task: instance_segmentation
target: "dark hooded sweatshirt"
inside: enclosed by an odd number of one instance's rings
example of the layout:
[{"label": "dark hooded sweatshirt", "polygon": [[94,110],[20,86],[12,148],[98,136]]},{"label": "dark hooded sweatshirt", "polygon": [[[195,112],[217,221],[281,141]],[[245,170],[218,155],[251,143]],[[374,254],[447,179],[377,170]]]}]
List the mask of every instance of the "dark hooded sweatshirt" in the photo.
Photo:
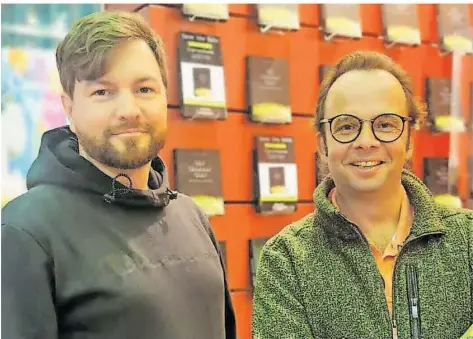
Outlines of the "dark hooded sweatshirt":
[{"label": "dark hooded sweatshirt", "polygon": [[207,218],[189,197],[169,190],[165,166],[159,158],[153,160],[149,180],[150,190],[131,190],[106,175],[78,154],[77,138],[66,126],[45,133],[42,139],[39,155],[30,169],[27,179],[28,192],[9,203],[2,212],[2,339],[52,339],[56,338],[81,339],[212,339],[235,338],[235,319],[221,257]]}]

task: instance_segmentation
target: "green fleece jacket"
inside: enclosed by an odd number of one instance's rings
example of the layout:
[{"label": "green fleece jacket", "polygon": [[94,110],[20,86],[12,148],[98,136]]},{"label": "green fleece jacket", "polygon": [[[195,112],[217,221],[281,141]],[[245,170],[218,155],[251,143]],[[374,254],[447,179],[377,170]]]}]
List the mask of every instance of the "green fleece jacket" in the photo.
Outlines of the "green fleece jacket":
[{"label": "green fleece jacket", "polygon": [[288,226],[267,242],[261,253],[257,272],[253,311],[253,339],[275,338],[279,339],[294,338],[306,339],[317,338],[383,339],[393,338],[393,323],[398,338],[451,339],[461,337],[473,321],[473,211],[447,208],[436,205],[426,186],[410,172],[404,171],[401,181],[416,212],[410,234],[401,248],[394,270],[393,285],[393,318],[389,313],[384,291],[383,281],[366,239],[355,225],[342,216],[327,197],[334,185],[333,179],[327,177],[314,192],[316,208],[315,212]]}]

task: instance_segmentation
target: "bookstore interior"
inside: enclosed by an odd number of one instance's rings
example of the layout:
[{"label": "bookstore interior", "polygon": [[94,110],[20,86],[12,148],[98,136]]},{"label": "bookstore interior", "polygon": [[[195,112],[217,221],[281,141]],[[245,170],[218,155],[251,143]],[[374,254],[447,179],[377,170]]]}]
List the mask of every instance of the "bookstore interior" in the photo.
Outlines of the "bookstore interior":
[{"label": "bookstore interior", "polygon": [[[168,140],[160,155],[168,167],[171,187],[192,197],[208,216],[225,258],[230,288],[237,317],[239,339],[250,339],[252,291],[258,257],[263,244],[285,226],[314,210],[313,191],[325,174],[320,167],[313,121],[320,83],[328,69],[346,54],[359,50],[372,50],[388,55],[409,73],[413,81],[415,94],[427,103],[428,117],[426,124],[415,131],[411,170],[428,186],[438,203],[456,207],[473,208],[473,4],[309,4],[207,5],[189,4],[23,5],[2,5],[2,206],[26,190],[25,179],[27,171],[37,154],[41,135],[44,131],[67,123],[60,101],[61,88],[54,60],[55,46],[75,19],[94,11],[121,10],[139,12],[163,39],[168,66]],[[44,19],[45,6],[57,6],[52,13]]]}]

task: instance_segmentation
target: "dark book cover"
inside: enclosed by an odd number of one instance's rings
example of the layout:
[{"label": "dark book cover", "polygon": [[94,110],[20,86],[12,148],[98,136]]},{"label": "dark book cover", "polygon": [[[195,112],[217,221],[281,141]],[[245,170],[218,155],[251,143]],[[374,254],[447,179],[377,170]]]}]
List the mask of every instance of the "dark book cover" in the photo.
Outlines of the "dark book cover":
[{"label": "dark book cover", "polygon": [[227,115],[225,85],[220,40],[217,36],[204,35],[187,32],[180,32],[179,36],[178,57],[181,97],[182,114],[184,118],[197,119],[225,119]]},{"label": "dark book cover", "polygon": [[433,195],[440,195],[449,193],[449,177],[448,158],[444,157],[433,157],[429,158],[424,158],[424,182],[431,191]]},{"label": "dark book cover", "polygon": [[270,238],[256,238],[254,239],[250,239],[249,242],[249,261],[251,285],[253,289],[254,288],[256,280],[256,274],[262,248],[269,239]]},{"label": "dark book cover", "polygon": [[274,29],[293,30],[297,30],[300,28],[299,17],[299,10],[297,4],[257,4],[257,9],[258,25],[262,27],[269,27]]},{"label": "dark book cover", "polygon": [[196,18],[212,20],[225,21],[229,20],[229,13],[228,4],[221,4],[217,3],[207,4],[187,3],[182,5],[182,11],[185,16],[191,18]]},{"label": "dark book cover", "polygon": [[247,73],[248,79],[247,83],[248,89],[248,103],[251,120],[266,123],[290,123],[292,120],[292,115],[290,103],[289,84],[289,72],[287,60],[257,56],[247,56]]},{"label": "dark book cover", "polygon": [[435,132],[448,132],[456,129],[458,125],[463,123],[459,119],[451,116],[451,79],[447,78],[433,78],[427,78],[426,83],[426,99],[428,107],[428,125],[431,130]]},{"label": "dark book cover", "polygon": [[320,65],[319,68],[319,83],[323,83],[322,82],[327,74],[333,66],[334,65]]},{"label": "dark book cover", "polygon": [[437,19],[442,48],[448,51],[458,51],[468,53],[473,53],[472,29],[469,24],[468,13],[469,11],[468,4],[446,4],[437,4]]},{"label": "dark book cover", "polygon": [[321,14],[324,31],[327,35],[335,35],[352,38],[361,38],[362,34],[360,18],[360,11],[359,4],[322,4]]},{"label": "dark book cover", "polygon": [[294,151],[293,138],[284,136],[257,136],[255,139],[255,157],[254,161],[255,165],[255,194],[257,202],[256,209],[258,213],[267,214],[283,214],[295,212],[298,195],[297,176],[297,168],[294,158]]},{"label": "dark book cover", "polygon": [[387,41],[403,44],[414,45],[418,45],[421,43],[421,39],[418,19],[417,4],[400,4],[394,3],[392,4],[382,4],[382,14],[385,37]]},{"label": "dark book cover", "polygon": [[222,193],[222,189],[220,159],[220,154],[218,150],[188,149],[174,149],[174,172],[176,189],[181,192],[191,197],[196,203],[208,216],[224,214],[224,201]]},{"label": "dark book cover", "polygon": [[462,202],[459,196],[458,185],[458,168],[454,167],[449,167],[449,159],[445,157],[432,157],[430,158],[424,158],[424,182],[433,194],[434,200],[437,204],[449,207],[458,208],[462,208]]}]

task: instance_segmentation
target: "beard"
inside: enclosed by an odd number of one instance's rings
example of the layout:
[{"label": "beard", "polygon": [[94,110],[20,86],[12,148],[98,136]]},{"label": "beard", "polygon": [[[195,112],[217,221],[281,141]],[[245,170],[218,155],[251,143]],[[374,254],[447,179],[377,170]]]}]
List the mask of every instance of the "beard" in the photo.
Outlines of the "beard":
[{"label": "beard", "polygon": [[[157,156],[160,150],[164,147],[166,131],[158,134],[154,127],[149,125],[141,126],[127,124],[111,128],[106,129],[101,136],[97,137],[91,136],[81,131],[76,131],[79,142],[84,151],[92,158],[105,165],[114,168],[127,170],[140,168],[148,163]],[[147,132],[137,135],[127,136],[115,135],[116,131],[133,128],[140,128]]]}]

